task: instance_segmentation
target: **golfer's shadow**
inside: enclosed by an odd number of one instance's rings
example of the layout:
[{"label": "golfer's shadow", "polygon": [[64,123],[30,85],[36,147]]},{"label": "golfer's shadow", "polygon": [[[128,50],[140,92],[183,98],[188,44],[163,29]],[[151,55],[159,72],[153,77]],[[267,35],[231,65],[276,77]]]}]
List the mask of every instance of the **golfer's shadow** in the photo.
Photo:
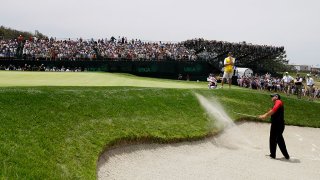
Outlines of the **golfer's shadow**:
[{"label": "golfer's shadow", "polygon": [[275,159],[283,162],[292,163],[301,163],[301,161],[299,159],[295,158],[290,158],[289,160],[284,158],[285,157],[280,158],[277,158]]}]

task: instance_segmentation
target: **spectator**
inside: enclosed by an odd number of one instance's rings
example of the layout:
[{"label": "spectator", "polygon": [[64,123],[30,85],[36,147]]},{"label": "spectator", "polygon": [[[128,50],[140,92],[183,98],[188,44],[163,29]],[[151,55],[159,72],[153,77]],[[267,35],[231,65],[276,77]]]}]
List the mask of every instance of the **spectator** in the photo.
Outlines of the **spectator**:
[{"label": "spectator", "polygon": [[301,99],[302,91],[302,86],[303,86],[302,82],[303,80],[299,73],[297,73],[297,76],[294,81],[295,89],[295,93],[297,94],[297,98],[300,99]]},{"label": "spectator", "polygon": [[314,86],[314,81],[310,74],[307,74],[306,82],[307,88],[307,93],[309,97],[309,100],[313,100]]},{"label": "spectator", "polygon": [[223,78],[221,82],[221,88],[223,88],[224,82],[224,80],[228,80],[227,81],[229,85],[229,88],[231,88],[231,85],[232,81],[231,83],[233,72],[233,67],[235,62],[235,58],[232,57],[232,53],[230,51],[228,54],[228,57],[224,59],[224,71]]},{"label": "spectator", "polygon": [[210,83],[208,83],[208,87],[209,89],[213,89],[217,88],[217,81],[213,74],[210,74],[208,78],[207,77],[207,81]]},{"label": "spectator", "polygon": [[293,81],[292,75],[291,77],[288,73],[289,72],[285,72],[284,77],[283,75],[282,82],[284,87],[284,91],[289,97],[291,89],[291,84]]}]

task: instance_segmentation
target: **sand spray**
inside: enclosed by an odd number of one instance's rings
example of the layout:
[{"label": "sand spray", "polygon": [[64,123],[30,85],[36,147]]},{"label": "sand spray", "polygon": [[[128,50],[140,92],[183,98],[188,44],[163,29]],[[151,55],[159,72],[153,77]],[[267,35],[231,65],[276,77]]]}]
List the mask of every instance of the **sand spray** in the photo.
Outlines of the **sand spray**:
[{"label": "sand spray", "polygon": [[213,139],[218,146],[222,146],[230,149],[247,148],[252,148],[256,149],[256,148],[248,138],[244,136],[244,135],[234,122],[227,114],[223,108],[218,101],[214,98],[212,98],[208,99],[203,96],[199,94],[195,93],[196,96],[202,106],[205,110],[212,122],[210,125],[212,127],[216,127],[223,130],[223,132]]}]

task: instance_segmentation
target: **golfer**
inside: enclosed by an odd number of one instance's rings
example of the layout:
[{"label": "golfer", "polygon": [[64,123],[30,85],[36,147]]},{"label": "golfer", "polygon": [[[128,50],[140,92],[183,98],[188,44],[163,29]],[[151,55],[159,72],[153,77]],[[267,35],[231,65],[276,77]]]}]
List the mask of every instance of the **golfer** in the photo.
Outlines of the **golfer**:
[{"label": "golfer", "polygon": [[283,103],[279,94],[271,94],[272,100],[274,103],[274,107],[264,114],[259,116],[259,118],[264,120],[268,117],[271,116],[271,125],[269,143],[270,153],[270,157],[274,159],[276,158],[276,149],[277,145],[278,145],[282,153],[286,159],[290,159],[290,157],[287,151],[285,142],[282,134],[285,128],[284,119],[284,107]]}]

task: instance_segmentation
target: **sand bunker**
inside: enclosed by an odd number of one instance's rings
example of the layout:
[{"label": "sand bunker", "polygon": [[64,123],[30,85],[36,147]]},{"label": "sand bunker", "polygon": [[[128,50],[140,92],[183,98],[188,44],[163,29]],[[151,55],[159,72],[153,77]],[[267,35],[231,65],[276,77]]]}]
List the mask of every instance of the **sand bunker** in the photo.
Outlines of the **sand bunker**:
[{"label": "sand bunker", "polygon": [[287,126],[284,132],[284,136],[291,159],[287,160],[283,157],[279,149],[277,149],[277,159],[271,159],[267,156],[269,153],[268,141],[270,124],[262,123],[245,122],[229,128],[218,135],[201,141],[170,144],[151,144],[131,145],[110,150],[104,153],[99,159],[97,173],[98,179],[154,179],[213,179],[320,179],[320,128],[306,128],[291,126]]}]

